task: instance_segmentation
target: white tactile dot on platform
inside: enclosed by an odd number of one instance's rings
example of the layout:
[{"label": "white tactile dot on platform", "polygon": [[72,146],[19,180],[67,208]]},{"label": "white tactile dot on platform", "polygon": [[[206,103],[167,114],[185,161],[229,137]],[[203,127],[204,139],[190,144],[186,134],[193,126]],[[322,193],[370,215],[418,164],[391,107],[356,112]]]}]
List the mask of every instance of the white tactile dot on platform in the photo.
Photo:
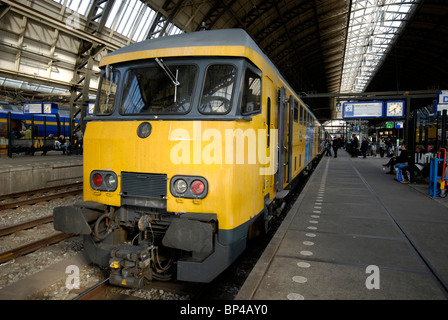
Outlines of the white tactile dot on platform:
[{"label": "white tactile dot on platform", "polygon": [[316,234],[312,233],[306,233],[305,235],[308,237],[316,237]]},{"label": "white tactile dot on platform", "polygon": [[300,254],[306,256],[310,256],[314,254],[310,251],[300,251]]},{"label": "white tactile dot on platform", "polygon": [[317,230],[317,227],[313,226],[308,226],[307,229],[310,230]]},{"label": "white tactile dot on platform", "polygon": [[301,295],[297,293],[289,293],[287,296],[288,299],[291,300],[304,300],[304,296]]},{"label": "white tactile dot on platform", "polygon": [[295,276],[291,279],[295,282],[300,283],[305,283],[307,282],[307,278],[302,276]]},{"label": "white tactile dot on platform", "polygon": [[305,245],[309,245],[308,246],[314,245],[314,242],[308,241],[303,241],[304,246]]},{"label": "white tactile dot on platform", "polygon": [[297,265],[299,267],[304,268],[308,268],[312,265],[310,263],[304,262],[298,262]]}]

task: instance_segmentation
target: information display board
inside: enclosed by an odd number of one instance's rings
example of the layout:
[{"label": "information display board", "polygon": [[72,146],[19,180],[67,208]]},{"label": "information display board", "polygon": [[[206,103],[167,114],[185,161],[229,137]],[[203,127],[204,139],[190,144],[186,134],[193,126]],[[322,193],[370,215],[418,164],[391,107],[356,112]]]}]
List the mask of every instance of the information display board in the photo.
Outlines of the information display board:
[{"label": "information display board", "polygon": [[384,101],[365,101],[361,102],[343,102],[343,118],[382,118],[384,113]]},{"label": "information display board", "polygon": [[54,103],[47,102],[41,103],[43,102],[29,102],[23,104],[23,111],[24,113],[37,114],[57,114],[58,112],[58,104]]}]

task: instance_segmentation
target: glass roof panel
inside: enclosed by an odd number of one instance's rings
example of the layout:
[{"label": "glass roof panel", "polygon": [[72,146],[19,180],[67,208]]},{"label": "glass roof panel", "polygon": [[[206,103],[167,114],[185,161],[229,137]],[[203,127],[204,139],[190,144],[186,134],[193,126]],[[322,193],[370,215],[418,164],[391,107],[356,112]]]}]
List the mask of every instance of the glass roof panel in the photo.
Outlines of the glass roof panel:
[{"label": "glass roof panel", "polygon": [[352,0],[351,13],[348,31],[340,92],[344,93],[351,92],[357,93],[363,92],[383,60],[387,52],[397,37],[398,34],[420,0]]}]

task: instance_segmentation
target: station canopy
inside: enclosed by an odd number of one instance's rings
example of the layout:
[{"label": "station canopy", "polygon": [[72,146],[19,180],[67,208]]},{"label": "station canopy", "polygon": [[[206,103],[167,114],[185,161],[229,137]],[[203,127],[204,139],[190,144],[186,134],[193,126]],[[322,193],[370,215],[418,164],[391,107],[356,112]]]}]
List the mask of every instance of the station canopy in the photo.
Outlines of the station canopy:
[{"label": "station canopy", "polygon": [[[116,32],[137,42],[148,38],[152,38],[158,33],[154,31],[153,35],[148,35],[149,30],[157,16],[157,11],[153,10],[145,3],[139,0],[127,0],[125,1],[115,1],[109,16],[108,17],[105,26],[115,32]],[[85,16],[87,13],[92,0],[68,0],[67,6],[79,14]],[[182,33],[182,30],[172,23],[169,23],[164,34],[165,35],[172,35]],[[62,5],[65,0],[52,0]],[[106,6],[106,2],[103,2],[102,6]]]},{"label": "station canopy", "polygon": [[417,0],[353,0],[350,9],[350,17],[347,37],[340,92],[345,93],[349,92],[358,93],[363,92],[399,35],[406,22],[416,6]]},{"label": "station canopy", "polygon": [[[437,91],[448,88],[447,54],[448,18],[447,1],[437,0],[250,0],[207,1],[194,0],[0,0],[0,61],[0,87],[3,98],[18,103],[30,100],[52,100],[78,108],[86,103],[80,102],[95,98],[99,77],[99,62],[102,57],[119,48],[142,40],[202,30],[242,28],[249,34],[278,69],[289,84],[309,106],[321,122],[335,117],[335,98],[340,94],[371,92]],[[95,61],[89,66],[85,63],[89,57]]]}]

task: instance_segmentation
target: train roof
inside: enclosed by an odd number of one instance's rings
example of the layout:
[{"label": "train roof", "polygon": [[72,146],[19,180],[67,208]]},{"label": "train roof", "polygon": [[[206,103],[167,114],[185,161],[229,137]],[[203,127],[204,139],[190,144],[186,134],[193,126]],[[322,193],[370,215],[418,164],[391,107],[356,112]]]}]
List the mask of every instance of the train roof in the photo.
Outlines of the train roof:
[{"label": "train roof", "polygon": [[[263,52],[256,43],[244,29],[224,29],[200,31],[150,39],[135,43],[121,48],[103,57],[100,63],[100,67],[110,64],[158,57],[195,56],[252,56],[250,51],[254,52],[277,73],[286,86],[291,87],[287,82],[273,63]],[[233,48],[247,48],[250,50],[226,50],[226,47]]]},{"label": "train roof", "polygon": [[[245,47],[251,49],[257,53],[270,63],[273,68],[278,72],[277,68],[271,63],[269,59],[244,29],[221,29],[219,30],[212,30],[186,33],[146,40],[123,47],[105,56],[100,62],[100,66],[122,62],[148,58],[172,56],[184,56],[189,55],[193,56],[204,55],[231,55],[229,52],[221,49],[225,47]],[[200,47],[215,48],[209,52],[202,50],[196,50]],[[183,50],[172,50],[176,48],[183,48]],[[191,51],[185,49],[186,48],[193,48]]]}]

